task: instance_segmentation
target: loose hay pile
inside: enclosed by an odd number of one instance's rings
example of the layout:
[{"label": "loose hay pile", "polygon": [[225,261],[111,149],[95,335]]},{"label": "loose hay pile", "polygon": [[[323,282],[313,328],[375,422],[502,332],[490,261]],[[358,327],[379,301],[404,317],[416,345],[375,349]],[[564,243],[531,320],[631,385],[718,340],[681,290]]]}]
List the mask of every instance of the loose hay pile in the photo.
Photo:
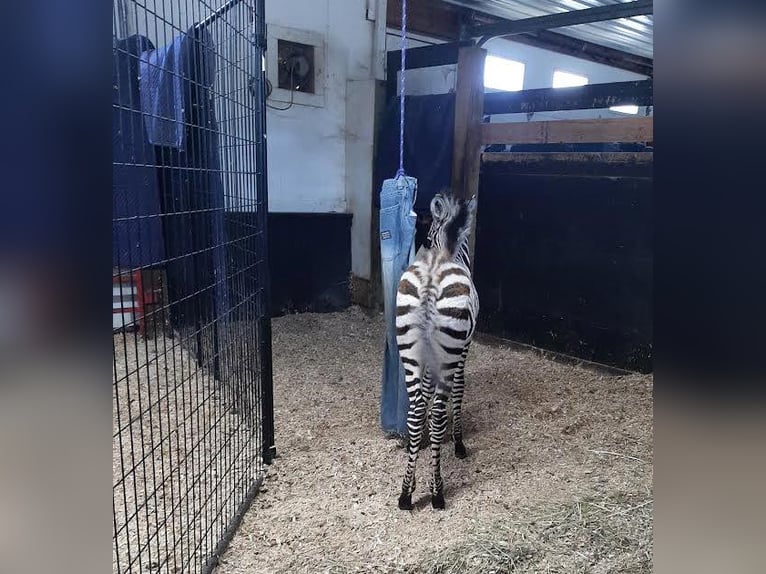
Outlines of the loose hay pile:
[{"label": "loose hay pile", "polygon": [[406,571],[428,574],[494,573],[511,572],[518,573],[561,572],[638,573],[651,572],[651,499],[625,497],[621,498],[586,498],[567,505],[562,505],[548,515],[538,516],[539,508],[526,508],[527,521],[503,520],[472,532],[465,541],[432,553],[418,565]]},{"label": "loose hay pile", "polygon": [[449,444],[442,459],[447,510],[433,512],[427,499],[428,455],[419,458],[414,512],[401,512],[396,503],[407,455],[394,441],[382,439],[378,422],[382,320],[354,309],[344,313],[291,315],[274,321],[275,416],[279,457],[271,467],[263,487],[217,570],[219,574],[326,572],[499,573],[503,572],[600,573],[651,572],[652,488],[652,378],[645,376],[613,376],[550,361],[533,353],[475,343],[468,360],[464,428],[469,458],[457,461]]}]

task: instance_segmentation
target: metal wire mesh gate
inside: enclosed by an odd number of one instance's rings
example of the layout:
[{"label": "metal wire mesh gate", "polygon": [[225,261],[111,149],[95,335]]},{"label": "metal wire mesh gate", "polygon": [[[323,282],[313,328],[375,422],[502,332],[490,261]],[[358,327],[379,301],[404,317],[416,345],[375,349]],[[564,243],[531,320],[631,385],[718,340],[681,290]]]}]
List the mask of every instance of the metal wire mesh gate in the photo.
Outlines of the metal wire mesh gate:
[{"label": "metal wire mesh gate", "polygon": [[274,451],[266,223],[267,205],[263,52],[265,48],[264,0],[114,0],[113,103],[113,320],[114,333],[113,420],[113,571],[118,572],[206,572],[211,571],[258,487]]}]

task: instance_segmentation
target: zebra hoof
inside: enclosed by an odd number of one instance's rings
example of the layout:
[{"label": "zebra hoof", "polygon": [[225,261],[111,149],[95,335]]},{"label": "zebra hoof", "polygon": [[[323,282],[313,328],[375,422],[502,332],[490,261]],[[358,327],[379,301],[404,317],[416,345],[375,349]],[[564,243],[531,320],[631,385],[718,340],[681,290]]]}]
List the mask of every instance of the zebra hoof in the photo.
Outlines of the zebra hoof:
[{"label": "zebra hoof", "polygon": [[398,506],[400,510],[413,510],[411,494],[407,494],[403,492],[399,497]]},{"label": "zebra hoof", "polygon": [[460,441],[455,443],[455,456],[460,459],[464,459],[467,457],[467,453],[465,445]]},{"label": "zebra hoof", "polygon": [[432,497],[431,502],[433,509],[441,510],[445,510],[445,502],[444,498],[443,493],[433,494]]}]

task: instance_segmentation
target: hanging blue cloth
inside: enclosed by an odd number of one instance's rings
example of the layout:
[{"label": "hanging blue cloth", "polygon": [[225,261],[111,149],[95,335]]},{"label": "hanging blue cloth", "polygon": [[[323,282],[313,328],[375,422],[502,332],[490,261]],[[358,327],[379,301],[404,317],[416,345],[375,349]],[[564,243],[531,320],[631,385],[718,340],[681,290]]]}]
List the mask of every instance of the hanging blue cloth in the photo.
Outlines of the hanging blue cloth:
[{"label": "hanging blue cloth", "polygon": [[396,339],[396,294],[401,275],[414,260],[416,215],[413,209],[417,193],[417,181],[414,177],[401,176],[395,179],[384,180],[380,195],[380,233],[381,259],[386,333],[382,382],[381,405],[381,427],[386,434],[407,437],[407,426],[408,396],[406,390],[403,365],[400,360]]},{"label": "hanging blue cloth", "polygon": [[135,35],[116,41],[114,48],[112,125],[113,145],[112,187],[113,203],[112,246],[113,267],[128,269],[157,265],[165,259],[161,214],[160,192],[153,148],[145,138],[144,119],[140,106],[139,75],[139,56],[143,52],[154,48],[149,39],[139,35]]},{"label": "hanging blue cloth", "polygon": [[[186,340],[198,346],[194,335],[213,331],[221,349],[225,348],[226,324],[230,311],[230,281],[227,270],[225,204],[218,122],[213,91],[218,53],[212,37],[203,27],[192,27],[188,32],[179,35],[167,46],[142,55],[142,106],[156,116],[147,126],[147,139],[158,143],[155,147],[163,212],[166,258],[167,287],[171,325]],[[219,353],[202,342],[202,348],[192,349],[202,364],[216,363]],[[146,77],[150,70],[157,72],[157,77]]]},{"label": "hanging blue cloth", "polygon": [[[183,33],[178,35],[166,46],[156,49],[148,50],[141,55],[140,74],[141,103],[149,142],[155,145],[184,150],[189,115],[186,107],[189,103],[187,93],[189,89],[188,82],[193,81],[206,88],[213,83],[215,76],[215,48],[209,35],[194,28],[192,34]],[[207,52],[206,57],[198,58],[194,63],[200,69],[189,69],[189,53],[199,47]]]},{"label": "hanging blue cloth", "polygon": [[400,360],[396,339],[395,313],[398,284],[402,274],[414,259],[416,214],[413,210],[417,194],[417,179],[405,175],[404,163],[405,87],[406,21],[406,0],[402,4],[400,107],[399,136],[399,168],[395,178],[384,180],[380,195],[380,233],[382,274],[384,297],[384,313],[386,324],[386,338],[382,376],[381,405],[381,427],[386,434],[403,438],[408,436],[406,423],[409,404],[404,375],[404,370]]}]

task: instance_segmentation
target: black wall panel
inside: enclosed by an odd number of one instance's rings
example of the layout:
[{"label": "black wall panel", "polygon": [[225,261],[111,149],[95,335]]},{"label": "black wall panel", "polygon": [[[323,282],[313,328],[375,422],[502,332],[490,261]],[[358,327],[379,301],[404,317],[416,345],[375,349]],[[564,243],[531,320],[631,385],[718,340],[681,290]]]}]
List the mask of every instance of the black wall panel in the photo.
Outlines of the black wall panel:
[{"label": "black wall panel", "polygon": [[498,163],[483,165],[480,185],[474,277],[481,300],[480,329],[492,334],[613,366],[646,372],[651,370],[652,340],[652,194],[651,163],[639,166],[611,167],[609,176],[599,176],[593,165],[578,162],[535,170],[535,165]]},{"label": "black wall panel", "polygon": [[[331,312],[347,308],[350,304],[351,242],[350,233],[352,216],[348,214],[330,213],[270,213],[268,218],[269,250],[269,266],[271,277],[271,315],[276,316],[291,312]],[[241,270],[244,252],[242,245],[230,247],[228,254],[232,274]],[[247,221],[252,215],[244,213],[227,213],[227,223],[229,227],[247,225]],[[245,272],[244,275],[253,280],[252,274]]]}]

